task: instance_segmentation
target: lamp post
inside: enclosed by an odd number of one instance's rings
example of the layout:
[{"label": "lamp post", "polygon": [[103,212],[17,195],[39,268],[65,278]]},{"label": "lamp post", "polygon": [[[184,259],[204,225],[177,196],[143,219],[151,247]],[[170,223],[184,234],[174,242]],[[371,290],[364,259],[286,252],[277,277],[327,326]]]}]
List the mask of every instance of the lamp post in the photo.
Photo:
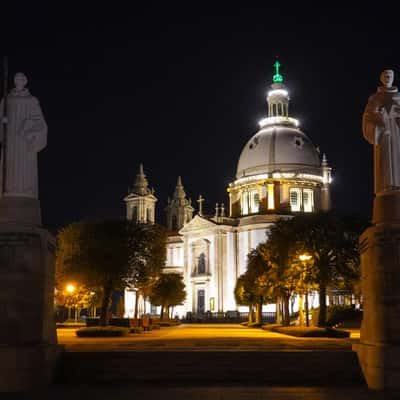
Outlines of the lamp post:
[{"label": "lamp post", "polygon": [[[72,296],[75,291],[75,286],[72,284],[67,284],[65,288],[65,289],[69,296]],[[68,313],[67,320],[70,320],[71,316],[71,310],[70,301],[68,304]]]},{"label": "lamp post", "polygon": [[[305,306],[306,322],[306,326],[309,327],[309,312],[308,293],[308,288],[306,284],[305,297]],[[300,261],[303,263],[304,268],[304,272],[306,272],[306,264],[312,257],[312,256],[305,253],[300,255],[299,256]]]}]

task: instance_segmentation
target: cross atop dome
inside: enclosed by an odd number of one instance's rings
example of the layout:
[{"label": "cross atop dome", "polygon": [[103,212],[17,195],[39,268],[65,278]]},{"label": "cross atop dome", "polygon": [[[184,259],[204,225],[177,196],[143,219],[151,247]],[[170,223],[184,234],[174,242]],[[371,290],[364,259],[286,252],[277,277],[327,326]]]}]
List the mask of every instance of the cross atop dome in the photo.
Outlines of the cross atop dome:
[{"label": "cross atop dome", "polygon": [[280,73],[279,69],[281,65],[277,59],[276,62],[274,64],[275,70],[275,74],[273,76],[273,83],[282,83],[283,81],[283,77]]}]

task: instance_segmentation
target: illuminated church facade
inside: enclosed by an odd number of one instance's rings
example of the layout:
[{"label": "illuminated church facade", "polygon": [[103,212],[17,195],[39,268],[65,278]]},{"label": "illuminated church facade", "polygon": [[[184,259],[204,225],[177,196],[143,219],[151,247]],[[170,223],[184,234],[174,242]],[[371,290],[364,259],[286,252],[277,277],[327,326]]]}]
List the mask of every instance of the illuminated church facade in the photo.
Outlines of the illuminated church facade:
[{"label": "illuminated church facade", "polygon": [[[319,152],[310,139],[300,128],[297,120],[289,116],[289,92],[279,71],[279,63],[275,63],[276,72],[267,95],[267,117],[259,121],[259,129],[246,143],[239,158],[235,179],[228,185],[229,205],[217,204],[214,215],[210,216],[203,213],[203,198],[199,197],[197,214],[187,197],[180,176],[172,197],[165,208],[167,228],[169,232],[165,273],[174,272],[182,274],[188,295],[184,304],[174,311],[181,317],[188,313],[223,312],[242,309],[235,303],[234,288],[238,277],[245,272],[248,253],[267,238],[269,229],[279,218],[292,216],[298,213],[310,213],[330,210],[331,169],[324,154],[321,158]],[[154,223],[156,197],[149,187],[141,165],[135,184],[125,200],[128,218],[143,222]],[[125,292],[125,309],[128,316],[133,313],[134,292]]]}]

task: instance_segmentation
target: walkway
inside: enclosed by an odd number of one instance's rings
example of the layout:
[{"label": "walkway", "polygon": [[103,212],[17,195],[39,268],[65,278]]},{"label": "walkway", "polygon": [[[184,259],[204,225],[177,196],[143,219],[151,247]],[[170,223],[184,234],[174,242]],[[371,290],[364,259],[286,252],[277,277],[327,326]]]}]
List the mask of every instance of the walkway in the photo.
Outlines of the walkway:
[{"label": "walkway", "polygon": [[119,338],[77,338],[74,329],[58,329],[59,343],[66,345],[66,351],[148,351],[284,351],[351,351],[351,345],[357,336],[356,331],[353,339],[307,338],[298,338],[257,329],[253,329],[234,324],[195,324],[191,325],[182,325],[175,327],[170,327]]}]

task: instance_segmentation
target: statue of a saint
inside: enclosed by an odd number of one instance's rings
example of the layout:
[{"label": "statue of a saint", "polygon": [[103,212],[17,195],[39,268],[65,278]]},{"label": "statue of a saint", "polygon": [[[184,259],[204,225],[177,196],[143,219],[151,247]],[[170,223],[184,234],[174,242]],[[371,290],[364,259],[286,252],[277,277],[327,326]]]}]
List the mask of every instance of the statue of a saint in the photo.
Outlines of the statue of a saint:
[{"label": "statue of a saint", "polygon": [[[37,153],[46,147],[47,139],[47,125],[45,121],[37,98],[31,95],[28,89],[25,87],[27,83],[27,77],[22,73],[17,73],[14,78],[15,88],[11,91],[7,97],[7,115],[3,116],[3,99],[0,105],[0,119],[1,123],[0,142],[2,142],[4,136],[3,123],[7,123],[6,152],[6,168],[5,191],[4,195],[20,197],[38,198],[38,176]],[[0,182],[2,185],[3,172],[0,172]],[[2,163],[4,162],[3,151],[2,152]]]},{"label": "statue of a saint", "polygon": [[397,88],[392,86],[394,75],[393,70],[386,70],[381,73],[380,78],[382,86],[378,87],[377,92],[370,96],[363,115],[363,135],[368,142],[374,145],[374,190],[375,194],[382,194],[400,190],[400,95]]}]

